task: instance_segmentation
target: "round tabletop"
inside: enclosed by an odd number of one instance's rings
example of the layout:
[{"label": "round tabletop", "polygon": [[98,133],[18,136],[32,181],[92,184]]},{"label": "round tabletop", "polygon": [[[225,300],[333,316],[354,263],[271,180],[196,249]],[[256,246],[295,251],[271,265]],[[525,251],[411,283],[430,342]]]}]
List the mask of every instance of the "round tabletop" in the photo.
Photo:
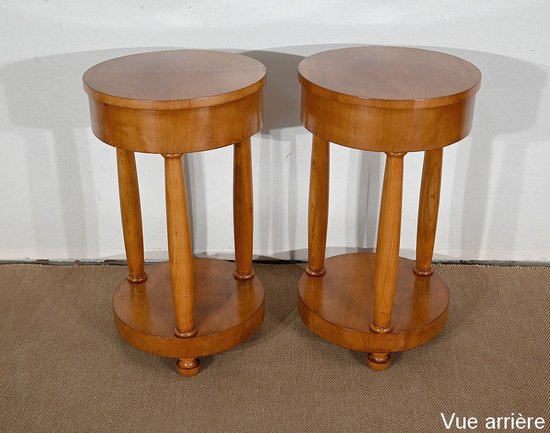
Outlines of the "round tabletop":
[{"label": "round tabletop", "polygon": [[83,76],[84,90],[93,98],[106,104],[137,109],[170,110],[205,107],[222,104],[243,98],[261,89],[265,81],[266,73],[264,65],[255,59],[237,54],[213,51],[193,50],[170,50],[130,55],[105,61],[88,69]]},{"label": "round tabletop", "polygon": [[428,108],[453,104],[476,93],[480,86],[481,74],[478,68],[467,61],[448,54],[420,49],[378,46],[363,46],[326,51],[311,56],[303,60],[299,66],[299,79],[302,85],[310,91],[324,97],[348,104],[382,108]]}]

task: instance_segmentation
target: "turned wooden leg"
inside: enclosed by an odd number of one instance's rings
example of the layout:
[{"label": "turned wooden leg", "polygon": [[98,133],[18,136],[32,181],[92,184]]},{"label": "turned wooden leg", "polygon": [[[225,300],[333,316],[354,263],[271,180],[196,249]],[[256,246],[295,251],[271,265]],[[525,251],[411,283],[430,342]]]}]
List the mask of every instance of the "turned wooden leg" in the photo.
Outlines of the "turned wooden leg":
[{"label": "turned wooden leg", "polygon": [[414,273],[421,276],[430,276],[433,272],[432,263],[440,197],[440,191],[442,168],[443,148],[436,149],[425,151],[424,158],[419,206],[417,232],[416,255],[416,265],[414,269]]},{"label": "turned wooden leg", "polygon": [[[373,321],[369,327],[376,333],[389,333],[392,329],[391,319],[396,285],[399,255],[402,201],[403,177],[403,159],[404,153],[387,153],[383,186],[375,263],[373,314]],[[389,353],[369,353],[367,359],[370,367],[377,370],[382,370],[388,367],[390,363]]]},{"label": "turned wooden leg", "polygon": [[144,251],[142,227],[142,221],[138,180],[134,152],[123,150],[117,148],[116,152],[117,158],[119,193],[122,222],[124,240],[128,266],[128,280],[133,283],[139,283],[145,281],[147,276],[144,270]]},{"label": "turned wooden leg", "polygon": [[325,272],[324,266],[326,243],[328,219],[329,187],[329,142],[315,135],[313,135],[313,141],[311,163],[309,199],[308,232],[308,264],[306,268],[307,275],[315,276],[322,276]]},{"label": "turned wooden leg", "polygon": [[233,208],[234,230],[235,254],[236,260],[234,277],[241,280],[246,280],[254,277],[254,272],[252,266],[253,234],[253,192],[251,158],[251,147],[250,138],[234,145],[234,167],[233,190]]},{"label": "turned wooden leg", "polygon": [[[197,332],[194,320],[193,256],[187,204],[186,187],[181,154],[163,154],[165,161],[165,178],[168,246],[173,300],[176,324],[175,335],[181,338],[193,337]],[[182,358],[177,361],[177,370],[180,374],[188,376],[198,373],[199,369],[198,358]]]}]

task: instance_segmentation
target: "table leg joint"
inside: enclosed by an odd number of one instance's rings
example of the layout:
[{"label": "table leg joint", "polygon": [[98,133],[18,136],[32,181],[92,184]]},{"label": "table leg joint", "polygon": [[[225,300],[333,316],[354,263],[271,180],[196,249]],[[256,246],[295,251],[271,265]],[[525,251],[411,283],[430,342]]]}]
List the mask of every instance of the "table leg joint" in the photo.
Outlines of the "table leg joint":
[{"label": "table leg joint", "polygon": [[318,269],[313,269],[308,266],[306,268],[306,273],[311,276],[318,277],[325,275],[326,272],[324,268]]},{"label": "table leg joint", "polygon": [[129,282],[136,284],[142,283],[143,282],[147,280],[147,274],[145,273],[141,273],[143,274],[132,275],[134,274],[128,274],[127,278]]},{"label": "table leg joint", "polygon": [[196,335],[197,334],[197,330],[195,326],[191,329],[187,331],[181,331],[176,327],[174,332],[177,337],[182,338],[190,338]]}]

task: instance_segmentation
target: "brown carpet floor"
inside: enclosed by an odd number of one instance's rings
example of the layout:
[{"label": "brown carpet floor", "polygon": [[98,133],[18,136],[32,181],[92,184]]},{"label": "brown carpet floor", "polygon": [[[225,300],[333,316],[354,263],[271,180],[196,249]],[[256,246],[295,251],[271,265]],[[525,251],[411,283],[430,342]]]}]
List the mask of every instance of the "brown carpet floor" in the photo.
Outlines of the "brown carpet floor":
[{"label": "brown carpet floor", "polygon": [[174,361],[139,352],[120,340],[113,327],[111,313],[111,290],[126,275],[124,266],[71,266],[0,265],[0,431],[5,433],[28,432],[186,432],[333,432],[430,432],[445,431],[439,412],[479,418],[517,414],[544,417],[550,425],[550,268],[517,268],[453,265],[438,265],[437,270],[452,290],[449,320],[445,330],[427,345],[395,356],[391,369],[377,374],[363,365],[364,355],[331,345],[304,328],[295,309],[296,285],[303,268],[298,265],[255,265],[266,290],[266,319],[260,332],[249,342],[228,352],[202,359],[203,371],[191,379],[182,378],[174,371]]}]

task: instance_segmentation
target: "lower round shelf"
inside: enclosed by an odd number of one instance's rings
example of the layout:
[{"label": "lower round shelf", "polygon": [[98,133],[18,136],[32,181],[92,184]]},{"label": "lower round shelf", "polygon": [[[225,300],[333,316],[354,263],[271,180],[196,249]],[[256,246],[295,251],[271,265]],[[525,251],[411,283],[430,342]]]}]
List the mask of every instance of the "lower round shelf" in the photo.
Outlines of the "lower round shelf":
[{"label": "lower round shelf", "polygon": [[443,327],[446,321],[448,304],[448,288],[444,281],[435,273],[430,276],[416,276],[413,272],[414,262],[403,258],[399,259],[398,275],[392,317],[393,330],[386,334],[378,334],[372,331],[369,326],[373,317],[373,292],[375,255],[371,253],[353,253],[330,258],[325,261],[325,276],[311,276],[305,273],[301,277],[299,284],[298,311],[306,326],[321,337],[335,344],[357,351],[386,353],[406,350],[421,345],[435,336]]},{"label": "lower round shelf", "polygon": [[167,357],[190,358],[208,355],[226,350],[244,341],[254,334],[261,324],[264,316],[264,290],[261,283],[257,277],[247,280],[236,280],[233,275],[234,264],[218,260],[208,259],[194,259],[195,316],[197,335],[189,338],[179,338],[174,335],[175,323],[169,267],[168,262],[146,266],[147,280],[141,283],[135,284],[125,280],[114,290],[113,303],[115,324],[120,336],[131,345],[143,351]]}]

